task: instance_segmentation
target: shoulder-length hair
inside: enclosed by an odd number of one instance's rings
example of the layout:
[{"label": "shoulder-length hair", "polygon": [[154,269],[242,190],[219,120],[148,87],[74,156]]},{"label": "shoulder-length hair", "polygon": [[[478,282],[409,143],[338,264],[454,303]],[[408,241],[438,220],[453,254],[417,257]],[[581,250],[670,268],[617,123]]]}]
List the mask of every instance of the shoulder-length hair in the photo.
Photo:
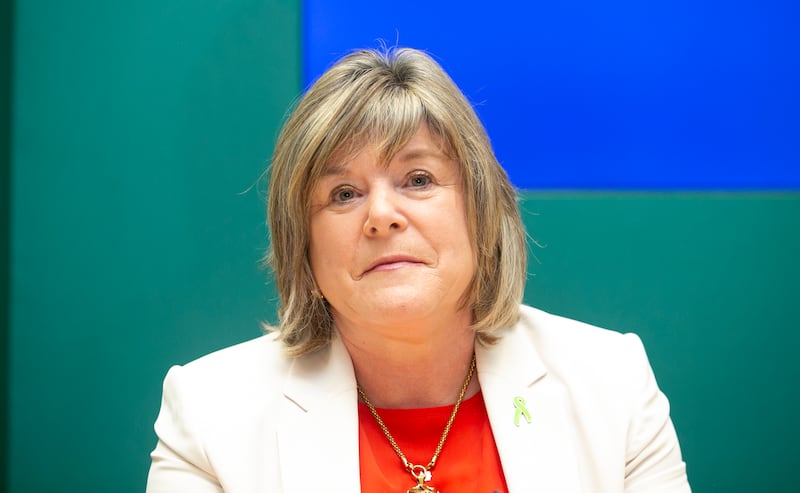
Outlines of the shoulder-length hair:
[{"label": "shoulder-length hair", "polygon": [[339,60],[316,81],[300,100],[286,122],[276,143],[270,167],[267,205],[270,246],[266,261],[274,273],[280,301],[278,331],[290,355],[299,356],[313,352],[327,345],[332,337],[334,325],[328,304],[318,293],[309,259],[310,229],[310,200],[313,189],[330,160],[368,144],[375,146],[386,163],[406,144],[424,121],[446,152],[459,163],[467,223],[477,261],[476,272],[461,301],[473,312],[473,328],[482,344],[497,341],[496,331],[516,323],[526,278],[526,237],[518,209],[516,193],[495,156],[484,128],[469,102],[443,69],[427,53],[407,48],[388,49],[356,51]]}]

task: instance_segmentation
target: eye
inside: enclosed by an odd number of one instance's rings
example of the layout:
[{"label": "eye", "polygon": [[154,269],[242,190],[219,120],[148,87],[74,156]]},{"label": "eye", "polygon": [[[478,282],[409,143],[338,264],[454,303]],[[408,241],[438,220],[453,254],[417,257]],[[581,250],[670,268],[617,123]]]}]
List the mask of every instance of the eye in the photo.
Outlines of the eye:
[{"label": "eye", "polygon": [[332,201],[338,203],[344,203],[354,199],[356,196],[356,191],[349,187],[341,187],[334,190],[331,195],[332,197]]},{"label": "eye", "polygon": [[428,175],[424,173],[413,173],[409,178],[407,183],[410,187],[419,188],[424,188],[432,183],[432,178]]}]

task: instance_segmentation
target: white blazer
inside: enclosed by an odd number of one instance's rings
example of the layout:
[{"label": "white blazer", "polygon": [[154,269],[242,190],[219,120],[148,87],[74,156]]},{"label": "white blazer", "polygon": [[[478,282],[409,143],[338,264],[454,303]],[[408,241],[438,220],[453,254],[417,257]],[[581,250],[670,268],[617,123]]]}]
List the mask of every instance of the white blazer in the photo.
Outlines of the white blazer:
[{"label": "white blazer", "polygon": [[[476,345],[477,372],[509,491],[514,493],[533,492],[690,492],[684,464],[669,413],[668,401],[658,388],[639,337],[619,334],[522,306],[520,322],[503,333],[501,341],[491,346]],[[165,377],[161,410],[154,427],[158,437],[147,482],[147,493],[263,493],[360,492],[356,381],[350,357],[338,336],[327,349],[305,357],[288,359],[275,335],[268,335],[205,356],[184,366],[174,366]],[[523,397],[532,419],[514,423],[514,398]]]}]

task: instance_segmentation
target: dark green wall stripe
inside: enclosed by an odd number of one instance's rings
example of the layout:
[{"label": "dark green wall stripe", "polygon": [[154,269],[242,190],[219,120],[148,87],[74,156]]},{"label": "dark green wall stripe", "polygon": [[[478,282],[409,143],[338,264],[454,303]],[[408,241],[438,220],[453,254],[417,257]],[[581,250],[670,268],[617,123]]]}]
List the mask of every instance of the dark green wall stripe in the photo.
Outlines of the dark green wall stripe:
[{"label": "dark green wall stripe", "polygon": [[10,258],[9,253],[10,245],[11,163],[11,113],[13,66],[13,22],[14,0],[0,1],[0,181],[0,479],[0,489],[6,489],[8,446],[8,410],[9,324]]}]

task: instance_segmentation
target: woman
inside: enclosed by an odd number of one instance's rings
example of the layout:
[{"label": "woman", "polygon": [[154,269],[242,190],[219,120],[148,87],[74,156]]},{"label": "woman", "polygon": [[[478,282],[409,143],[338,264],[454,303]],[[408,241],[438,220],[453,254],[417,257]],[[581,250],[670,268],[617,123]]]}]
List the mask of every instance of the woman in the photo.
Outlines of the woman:
[{"label": "woman", "polygon": [[273,333],[171,369],[165,380],[162,409],[155,426],[159,439],[153,454],[147,492],[399,492],[690,491],[665,396],[658,389],[640,340],[520,306],[526,273],[524,232],[512,187],[495,158],[482,125],[458,88],[430,57],[412,49],[355,52],[339,61],[308,90],[286,123],[277,142],[270,171],[268,210],[271,239],[270,261],[280,295],[280,325]]}]

